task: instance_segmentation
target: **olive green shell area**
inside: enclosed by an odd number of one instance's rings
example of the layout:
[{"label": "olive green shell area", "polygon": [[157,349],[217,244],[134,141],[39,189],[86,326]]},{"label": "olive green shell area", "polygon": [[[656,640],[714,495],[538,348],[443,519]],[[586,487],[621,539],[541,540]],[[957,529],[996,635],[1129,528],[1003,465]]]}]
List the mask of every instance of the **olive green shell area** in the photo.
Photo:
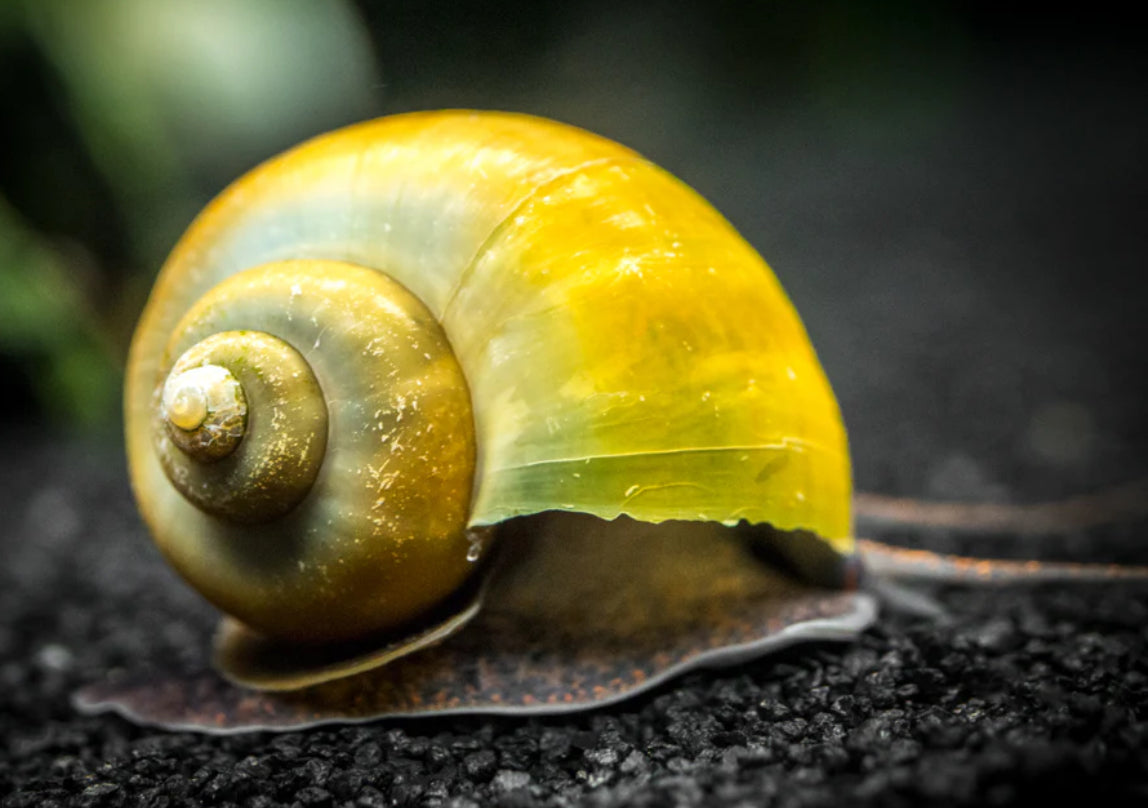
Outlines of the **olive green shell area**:
[{"label": "olive green shell area", "polygon": [[368,122],[317,138],[264,164],[230,187],[202,213],[175,249],[157,283],[134,342],[128,384],[129,452],[134,470],[148,460],[147,414],[171,330],[197,299],[222,280],[263,263],[295,258],[340,260],[385,272],[417,296],[440,321],[470,385],[479,455],[470,524],[485,525],[545,510],[579,511],[610,519],[622,514],[653,523],[671,519],[761,523],[816,532],[844,553],[851,548],[851,478],[845,432],[836,402],[799,318],[770,269],[723,217],[685,185],[630,150],[575,128],[526,116],[494,113],[413,113]]}]

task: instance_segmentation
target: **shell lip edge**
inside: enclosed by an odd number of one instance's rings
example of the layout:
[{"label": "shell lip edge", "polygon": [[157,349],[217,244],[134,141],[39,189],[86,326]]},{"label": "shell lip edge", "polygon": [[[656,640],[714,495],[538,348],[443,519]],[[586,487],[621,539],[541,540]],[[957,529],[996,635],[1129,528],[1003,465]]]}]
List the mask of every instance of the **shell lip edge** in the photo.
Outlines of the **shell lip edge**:
[{"label": "shell lip edge", "polygon": [[695,527],[699,530],[719,528],[739,537],[757,559],[811,585],[835,589],[855,590],[861,587],[865,574],[863,560],[855,545],[852,535],[839,539],[830,538],[812,529],[801,527],[780,527],[768,521],[753,521],[743,518],[726,520],[710,519],[683,519],[672,516],[655,520],[636,516],[620,508],[600,509],[577,507],[555,507],[539,510],[521,508],[470,521],[467,527],[505,529],[509,526],[551,519],[576,518],[592,518],[610,525],[622,525],[629,522],[671,529]]}]

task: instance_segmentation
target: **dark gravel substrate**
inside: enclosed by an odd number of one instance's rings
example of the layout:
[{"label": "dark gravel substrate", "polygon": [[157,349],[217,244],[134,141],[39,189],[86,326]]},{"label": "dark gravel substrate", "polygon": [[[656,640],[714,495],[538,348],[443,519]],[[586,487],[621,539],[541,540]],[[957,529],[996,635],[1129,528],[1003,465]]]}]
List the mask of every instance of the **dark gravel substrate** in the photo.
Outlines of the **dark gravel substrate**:
[{"label": "dark gravel substrate", "polygon": [[3,742],[0,781],[5,806],[80,805],[309,805],[758,804],[999,804],[1072,795],[1131,801],[1148,797],[1148,590],[1132,585],[993,590],[951,589],[940,594],[953,616],[943,623],[889,615],[854,644],[803,647],[730,671],[692,675],[626,705],[586,715],[526,720],[465,719],[376,723],[359,727],[218,738],[141,729],[113,717],[81,718],[68,705],[70,691],[110,670],[175,655],[191,666],[205,649],[212,616],[160,566],[137,525],[118,464],[102,453],[41,443],[20,454],[21,474],[4,473],[5,561],[0,599],[0,711]]}]

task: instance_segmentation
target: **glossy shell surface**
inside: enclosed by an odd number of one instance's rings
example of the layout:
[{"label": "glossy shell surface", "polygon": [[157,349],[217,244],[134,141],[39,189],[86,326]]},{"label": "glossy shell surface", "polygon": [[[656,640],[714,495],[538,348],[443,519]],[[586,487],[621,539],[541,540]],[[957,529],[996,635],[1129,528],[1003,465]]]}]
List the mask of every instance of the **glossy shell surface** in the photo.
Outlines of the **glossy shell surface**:
[{"label": "glossy shell surface", "polygon": [[271,261],[325,258],[381,271],[410,291],[438,320],[469,384],[478,446],[469,524],[486,525],[545,510],[582,511],[608,520],[623,514],[651,523],[669,519],[767,523],[784,530],[805,529],[827,540],[842,554],[851,551],[850,470],[845,433],[835,400],[794,309],[768,266],[721,215],[685,185],[628,149],[570,126],[508,113],[414,113],[365,123],[319,137],[257,168],[222,194],[193,224],[163,269],[134,340],[127,384],[128,447],[133,480],[145,517],[156,533],[186,506],[167,483],[146,430],[155,388],[176,357],[164,355],[173,329],[195,302],[227,277]]}]

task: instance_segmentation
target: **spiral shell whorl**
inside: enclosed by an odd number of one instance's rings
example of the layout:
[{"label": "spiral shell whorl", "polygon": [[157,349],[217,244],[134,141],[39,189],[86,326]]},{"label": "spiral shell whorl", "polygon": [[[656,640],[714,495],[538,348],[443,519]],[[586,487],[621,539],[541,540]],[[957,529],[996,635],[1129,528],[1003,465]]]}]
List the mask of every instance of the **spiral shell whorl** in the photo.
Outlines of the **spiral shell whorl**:
[{"label": "spiral shell whorl", "polygon": [[[308,494],[317,476],[325,453],[328,428],[326,402],[307,361],[287,343],[259,331],[226,331],[212,334],[185,351],[175,363],[157,394],[155,441],[164,470],[172,484],[201,510],[238,523],[264,522],[287,513]],[[177,334],[198,333],[197,323],[215,300],[208,294],[184,319]]]},{"label": "spiral shell whorl", "polygon": [[160,392],[161,400],[158,410],[170,438],[184,452],[202,462],[210,462],[221,459],[234,451],[245,434],[247,409],[242,386],[225,367],[209,364],[194,366],[190,363],[177,362]]},{"label": "spiral shell whorl", "polygon": [[[135,481],[142,510],[162,551],[185,578],[224,611],[263,633],[305,641],[350,639],[394,626],[415,616],[456,589],[475,567],[475,552],[467,526],[476,446],[467,384],[438,323],[414,296],[379,272],[334,261],[283,261],[245,270],[210,288],[183,316],[169,341],[151,399],[151,453],[160,466],[135,457]],[[163,390],[193,370],[219,367],[239,381],[247,407],[244,434],[233,452],[219,460],[177,447]],[[175,416],[191,424],[199,417],[194,399]]]}]

